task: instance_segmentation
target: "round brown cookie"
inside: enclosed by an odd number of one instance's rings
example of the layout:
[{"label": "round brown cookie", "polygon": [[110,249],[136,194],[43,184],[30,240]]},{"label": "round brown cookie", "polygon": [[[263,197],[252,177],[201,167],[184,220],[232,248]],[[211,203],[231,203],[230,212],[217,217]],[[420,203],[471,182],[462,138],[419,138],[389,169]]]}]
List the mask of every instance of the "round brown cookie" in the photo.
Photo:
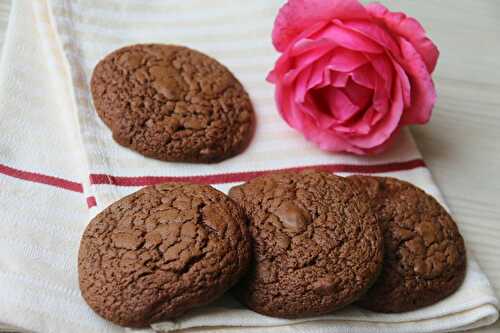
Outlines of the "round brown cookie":
[{"label": "round brown cookie", "polygon": [[92,220],[82,236],[78,259],[79,281],[82,295],[91,308],[101,316],[119,325],[135,327],[140,327],[163,319],[176,318],[192,308],[208,303],[220,296],[238,280],[248,267],[251,255],[250,240],[243,211],[228,197],[209,186],[171,183],[147,187],[112,204]]},{"label": "round brown cookie", "polygon": [[362,307],[379,312],[401,312],[414,310],[435,303],[449,295],[459,288],[464,278],[466,267],[466,254],[463,240],[454,221],[441,205],[431,196],[418,188],[406,182],[392,178],[361,176],[348,177],[358,187],[365,188],[372,200],[374,210],[384,233],[385,255],[382,273],[374,285],[358,303]]},{"label": "round brown cookie", "polygon": [[91,81],[91,89],[95,108],[99,116],[111,130],[115,141],[146,156],[162,160],[184,162],[217,162],[235,155],[244,150],[252,137],[254,125],[254,112],[248,95],[240,83],[227,68],[212,58],[197,51],[180,46],[155,44],[141,44],[121,48],[108,55],[98,63],[94,70]]},{"label": "round brown cookie", "polygon": [[250,222],[249,227],[253,242],[253,262],[249,272],[237,286],[235,292],[238,298],[254,311],[271,316],[292,318],[329,313],[358,299],[374,282],[381,268],[383,256],[383,241],[380,228],[371,210],[364,192],[358,191],[344,178],[321,172],[279,173],[259,177],[243,185],[231,188],[229,195],[245,209]]}]

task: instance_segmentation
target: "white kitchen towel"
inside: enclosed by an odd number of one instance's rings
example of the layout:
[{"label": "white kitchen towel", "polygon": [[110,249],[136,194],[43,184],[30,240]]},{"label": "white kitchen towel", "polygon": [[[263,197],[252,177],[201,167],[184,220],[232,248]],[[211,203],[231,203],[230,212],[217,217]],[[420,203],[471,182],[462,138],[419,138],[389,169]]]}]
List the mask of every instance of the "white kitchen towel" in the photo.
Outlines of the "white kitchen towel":
[{"label": "white kitchen towel", "polygon": [[[106,1],[27,0],[14,2],[0,70],[0,131],[0,199],[2,203],[0,231],[0,321],[23,329],[44,332],[125,332],[123,328],[112,325],[95,315],[85,304],[79,294],[76,269],[76,254],[80,235],[89,218],[117,199],[145,185],[170,180],[186,180],[213,184],[224,191],[233,185],[267,171],[281,169],[298,169],[310,166],[342,174],[361,172],[394,176],[412,182],[443,201],[409,133],[405,131],[391,151],[371,158],[321,152],[284,124],[277,114],[273,100],[273,88],[263,80],[276,56],[269,41],[272,22],[281,1],[188,0],[147,2],[136,0],[118,0]],[[114,143],[109,132],[96,115],[92,107],[88,84],[92,69],[100,58],[117,47],[138,42],[156,42],[181,44],[204,51],[228,66],[242,82],[249,92],[257,113],[258,122],[256,134],[248,150],[236,157],[218,164],[208,165],[166,163],[145,158]],[[295,321],[265,317],[249,311],[228,296],[211,305],[201,308],[178,320],[153,325],[154,330],[165,331],[179,329],[200,332],[441,332],[467,329],[492,324],[498,317],[498,302],[487,279],[470,254],[465,283],[454,295],[435,305],[416,311],[394,315],[382,315],[351,307],[331,315]],[[83,206],[85,200],[91,209],[87,211]]]},{"label": "white kitchen towel", "polygon": [[80,236],[87,222],[88,213],[81,182],[84,173],[79,133],[75,129],[76,119],[70,109],[64,106],[68,100],[66,91],[68,79],[63,68],[64,62],[56,52],[55,29],[49,24],[47,8],[43,2],[27,1],[13,1],[0,67],[0,325],[2,329],[44,332],[94,332],[123,331],[99,319],[82,301],[78,288],[76,258]]}]

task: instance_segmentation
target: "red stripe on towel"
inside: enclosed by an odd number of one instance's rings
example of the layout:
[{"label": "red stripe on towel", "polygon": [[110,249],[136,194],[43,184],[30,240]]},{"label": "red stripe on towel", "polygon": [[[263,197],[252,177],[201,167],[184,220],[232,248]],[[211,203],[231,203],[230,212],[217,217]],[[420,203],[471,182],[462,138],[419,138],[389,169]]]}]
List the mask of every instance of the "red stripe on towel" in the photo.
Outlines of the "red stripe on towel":
[{"label": "red stripe on towel", "polygon": [[76,182],[64,179],[57,177],[46,175],[34,172],[26,171],[0,164],[0,173],[11,177],[28,181],[52,186],[68,190],[75,192],[83,193],[83,187],[81,183]]},{"label": "red stripe on towel", "polygon": [[94,196],[90,196],[86,198],[86,200],[88,208],[91,208],[97,206],[96,198]]},{"label": "red stripe on towel", "polygon": [[157,184],[171,181],[200,183],[205,184],[218,184],[245,181],[267,173],[279,171],[300,171],[306,169],[314,169],[323,171],[334,172],[365,173],[379,173],[408,170],[426,166],[422,159],[408,160],[410,161],[370,165],[338,164],[317,165],[261,171],[241,172],[201,176],[181,176],[177,177],[165,176],[141,176],[135,177],[115,176],[104,174],[90,174],[90,183],[94,185],[101,185],[106,184],[120,186],[144,186]]}]

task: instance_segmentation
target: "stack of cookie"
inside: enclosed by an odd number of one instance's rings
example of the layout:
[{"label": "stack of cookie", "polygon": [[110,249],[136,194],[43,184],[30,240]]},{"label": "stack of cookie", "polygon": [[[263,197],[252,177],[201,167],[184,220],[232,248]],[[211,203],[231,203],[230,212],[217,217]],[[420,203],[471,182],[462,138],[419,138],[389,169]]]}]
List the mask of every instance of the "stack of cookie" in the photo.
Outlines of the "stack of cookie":
[{"label": "stack of cookie", "polygon": [[434,198],[412,185],[398,179],[365,176],[339,177],[328,173],[309,171],[300,173],[278,173],[262,176],[231,189],[228,196],[208,186],[202,185],[171,183],[147,187],[112,204],[92,220],[83,235],[78,259],[80,284],[83,297],[98,314],[119,325],[139,327],[161,320],[176,318],[193,308],[207,304],[216,299],[229,289],[247,307],[264,315],[288,318],[293,318],[326,314],[352,303],[373,311],[386,312],[410,311],[439,301],[455,291],[463,281],[466,265],[464,242],[453,220]]}]

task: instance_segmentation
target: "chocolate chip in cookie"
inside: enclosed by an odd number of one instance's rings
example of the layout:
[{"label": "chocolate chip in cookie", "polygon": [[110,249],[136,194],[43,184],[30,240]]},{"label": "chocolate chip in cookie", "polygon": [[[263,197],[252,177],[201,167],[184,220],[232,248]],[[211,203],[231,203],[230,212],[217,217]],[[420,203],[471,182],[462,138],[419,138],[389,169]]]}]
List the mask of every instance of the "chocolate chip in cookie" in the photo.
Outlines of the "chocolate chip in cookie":
[{"label": "chocolate chip in cookie", "polygon": [[240,83],[227,68],[215,60],[197,51],[182,46],[154,44],[140,44],[121,48],[111,53],[98,63],[93,72],[91,83],[91,90],[95,109],[100,117],[111,130],[115,141],[146,156],[167,161],[208,163],[221,161],[242,152],[250,141],[254,127],[254,111],[248,95]]},{"label": "chocolate chip in cookie", "polygon": [[172,183],[147,187],[112,204],[92,220],[84,232],[80,246],[78,262],[80,288],[83,298],[96,313],[118,325],[140,327],[164,319],[173,319],[198,306],[206,304],[219,297],[238,280],[247,269],[251,256],[250,240],[243,211],[226,195],[208,186]]},{"label": "chocolate chip in cookie", "polygon": [[380,272],[383,256],[383,240],[381,230],[373,214],[366,194],[352,186],[348,179],[321,172],[279,173],[262,176],[231,189],[229,195],[244,208],[249,219],[249,227],[253,243],[253,262],[249,272],[235,288],[236,296],[252,310],[270,316],[292,318],[324,314],[340,308],[356,300],[372,285]]},{"label": "chocolate chip in cookie", "polygon": [[355,186],[365,189],[372,201],[374,211],[384,232],[385,248],[385,255],[382,273],[376,283],[358,303],[362,307],[379,312],[401,312],[413,310],[436,303],[456,291],[463,281],[466,269],[466,254],[464,242],[454,221],[442,206],[431,196],[409,183],[393,178],[362,176],[348,177]]}]

